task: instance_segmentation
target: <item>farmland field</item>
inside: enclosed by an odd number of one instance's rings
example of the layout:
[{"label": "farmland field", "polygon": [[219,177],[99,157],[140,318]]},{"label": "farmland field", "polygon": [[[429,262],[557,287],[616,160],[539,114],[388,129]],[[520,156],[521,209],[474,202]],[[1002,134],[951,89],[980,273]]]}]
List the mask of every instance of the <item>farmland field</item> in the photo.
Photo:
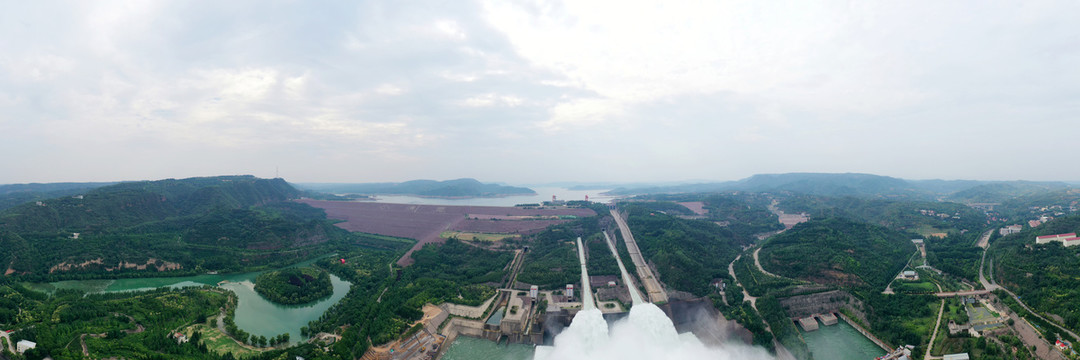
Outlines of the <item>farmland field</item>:
[{"label": "farmland field", "polygon": [[397,263],[406,266],[412,263],[411,253],[429,243],[442,241],[441,234],[448,230],[468,232],[528,234],[567,220],[469,220],[468,216],[481,218],[544,217],[585,217],[597,215],[593,210],[583,208],[529,209],[514,207],[425,205],[360,202],[326,201],[305,199],[297,201],[325,210],[328,217],[345,221],[335,224],[345,230],[416,239],[417,243]]}]

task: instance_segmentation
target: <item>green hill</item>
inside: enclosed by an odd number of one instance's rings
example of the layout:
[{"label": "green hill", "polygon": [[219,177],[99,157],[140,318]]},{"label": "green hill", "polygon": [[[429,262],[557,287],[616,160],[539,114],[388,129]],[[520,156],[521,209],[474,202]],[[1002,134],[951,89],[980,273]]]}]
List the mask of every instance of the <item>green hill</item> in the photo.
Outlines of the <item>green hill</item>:
[{"label": "green hill", "polygon": [[[702,297],[712,291],[709,284],[713,278],[727,278],[727,266],[738,254],[742,247],[753,243],[753,238],[742,238],[730,230],[710,221],[684,219],[652,211],[637,204],[633,204],[625,208],[628,215],[627,222],[642,253],[646,260],[654,264],[661,281],[677,290],[689,292]],[[624,257],[623,261],[630,261]]]},{"label": "green hill", "polygon": [[312,183],[296,184],[302,188],[308,190],[339,194],[399,195],[409,195],[425,197],[465,198],[478,197],[491,197],[515,195],[535,195],[534,191],[527,188],[482,183],[474,179],[460,179],[443,181],[425,180],[416,180],[398,183],[365,183],[353,184],[331,183]]},{"label": "green hill", "polygon": [[779,275],[826,284],[855,287],[871,286],[883,288],[903,267],[916,249],[909,235],[880,226],[862,223],[842,218],[828,218],[799,224],[790,230],[769,239],[760,252],[760,261],[766,270]]},{"label": "green hill", "polygon": [[305,205],[286,201],[300,193],[281,179],[261,179],[250,176],[216,177],[122,183],[90,190],[81,199],[68,196],[25,204],[0,212],[0,246],[11,250],[0,254],[0,266],[16,273],[45,279],[110,275],[114,276],[132,276],[152,270],[188,273],[207,270],[234,271],[291,262],[327,251],[326,247],[349,236],[347,232],[333,226],[322,211]]},{"label": "green hill", "polygon": [[992,272],[995,280],[1021,297],[1026,304],[1042,313],[1061,316],[1064,325],[1072,329],[1080,329],[1080,276],[1080,246],[1063,247],[1059,241],[1040,245],[1034,243],[1037,236],[1080,232],[1080,216],[1069,216],[1056,219],[1035,228],[1026,228],[1020,233],[1002,237],[991,242],[990,250],[994,265]]},{"label": "green hill", "polygon": [[14,184],[0,185],[0,210],[7,209],[25,203],[65,196],[71,196],[80,195],[92,189],[115,184],[114,182],[110,183],[100,183],[44,183]]}]

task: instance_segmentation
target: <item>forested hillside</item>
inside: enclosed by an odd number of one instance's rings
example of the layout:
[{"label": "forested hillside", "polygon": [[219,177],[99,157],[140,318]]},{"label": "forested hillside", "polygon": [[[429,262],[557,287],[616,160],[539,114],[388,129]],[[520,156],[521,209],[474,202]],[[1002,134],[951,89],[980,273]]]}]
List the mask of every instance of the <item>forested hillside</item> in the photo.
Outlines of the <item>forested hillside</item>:
[{"label": "forested hillside", "polygon": [[36,280],[109,276],[136,276],[149,272],[165,271],[179,274],[203,271],[237,271],[271,265],[283,265],[326,251],[333,242],[350,237],[348,233],[331,225],[321,210],[286,201],[299,193],[281,179],[261,179],[249,176],[218,177],[123,183],[90,190],[80,198],[68,196],[25,204],[0,212],[0,244],[11,251],[0,252],[0,263],[9,273],[24,275]]},{"label": "forested hillside", "polygon": [[661,281],[671,287],[703,297],[710,292],[709,282],[714,278],[727,278],[727,265],[735,258],[742,247],[753,243],[753,239],[738,237],[730,230],[709,221],[683,219],[660,213],[651,212],[646,208],[632,204],[624,209],[628,215],[628,224],[644,257],[655,265]]},{"label": "forested hillside", "polygon": [[102,182],[100,183],[41,183],[0,185],[0,210],[7,209],[25,203],[65,196],[74,196],[82,194],[92,189],[104,186],[115,184],[111,183]]},{"label": "forested hillside", "polygon": [[769,239],[760,252],[760,261],[766,270],[779,275],[822,283],[851,287],[869,286],[882,289],[903,267],[916,249],[909,235],[883,227],[840,218],[828,218],[799,224],[790,230]]},{"label": "forested hillside", "polygon": [[991,248],[994,266],[993,274],[997,282],[1011,290],[1023,299],[1023,301],[1040,312],[1060,316],[1064,325],[1072,329],[1080,329],[1080,277],[1080,246],[1063,247],[1059,241],[1046,244],[1035,244],[1035,236],[1080,232],[1080,216],[1071,216],[1053,220],[1036,228],[1028,228],[1017,234],[1001,237],[993,242]]},{"label": "forested hillside", "polygon": [[977,231],[986,225],[986,214],[960,203],[915,201],[879,200],[851,197],[832,197],[805,195],[793,195],[782,200],[779,205],[780,209],[788,213],[807,213],[813,218],[842,217],[884,226],[896,230],[918,232],[961,232],[962,230]]}]

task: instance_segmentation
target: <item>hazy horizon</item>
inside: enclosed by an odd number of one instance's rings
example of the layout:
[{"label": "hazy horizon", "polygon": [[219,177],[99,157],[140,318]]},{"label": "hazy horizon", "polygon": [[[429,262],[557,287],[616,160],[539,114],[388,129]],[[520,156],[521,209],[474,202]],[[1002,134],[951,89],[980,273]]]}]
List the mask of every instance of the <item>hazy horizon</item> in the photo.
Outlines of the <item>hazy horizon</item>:
[{"label": "hazy horizon", "polygon": [[960,2],[752,2],[494,1],[313,3],[303,2],[67,2],[11,2],[0,21],[0,180],[0,184],[137,180],[237,174],[284,178],[290,181],[359,183],[472,177],[487,183],[536,184],[567,181],[637,183],[738,180],[755,174],[801,172],[866,173],[908,179],[1079,181],[1080,173],[1070,150],[1080,129],[1075,117],[1080,106],[1080,24],[1074,20],[1080,3],[1060,1],[1006,3]]}]

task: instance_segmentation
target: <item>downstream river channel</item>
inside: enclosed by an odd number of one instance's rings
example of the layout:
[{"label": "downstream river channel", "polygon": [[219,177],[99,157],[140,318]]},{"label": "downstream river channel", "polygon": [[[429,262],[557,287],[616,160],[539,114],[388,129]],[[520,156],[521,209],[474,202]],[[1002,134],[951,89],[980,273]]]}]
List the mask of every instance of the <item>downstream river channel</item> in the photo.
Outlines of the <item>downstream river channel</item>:
[{"label": "downstream river channel", "polygon": [[809,332],[800,331],[808,346],[814,358],[820,360],[826,359],[845,360],[869,360],[886,354],[887,353],[845,321],[841,320],[837,324],[828,326],[821,324],[818,330]]},{"label": "downstream river channel", "polygon": [[[145,278],[106,280],[88,280],[64,281],[49,283],[27,284],[29,288],[46,292],[52,292],[58,289],[76,289],[92,293],[148,290],[163,287],[175,288],[208,285],[213,285],[233,291],[238,297],[238,303],[235,315],[235,322],[238,327],[251,334],[264,336],[268,338],[288,332],[293,343],[303,340],[300,333],[300,328],[317,319],[329,308],[343,298],[347,293],[351,284],[332,274],[330,276],[334,291],[331,296],[312,303],[300,305],[283,305],[270,302],[254,291],[254,280],[261,272],[250,273],[217,275],[204,275],[181,277]],[[316,260],[308,260],[289,267],[308,266]]]}]

